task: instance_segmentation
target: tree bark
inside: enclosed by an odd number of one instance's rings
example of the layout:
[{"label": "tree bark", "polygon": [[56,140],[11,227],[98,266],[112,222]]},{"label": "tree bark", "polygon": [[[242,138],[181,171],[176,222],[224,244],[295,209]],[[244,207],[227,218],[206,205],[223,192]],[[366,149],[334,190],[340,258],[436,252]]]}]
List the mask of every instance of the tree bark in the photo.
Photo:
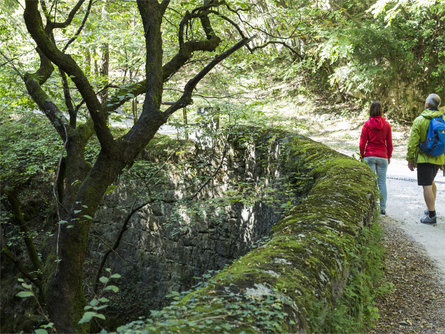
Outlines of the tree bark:
[{"label": "tree bark", "polygon": [[87,326],[77,325],[84,312],[85,300],[82,288],[83,273],[86,250],[86,245],[93,216],[101,202],[103,195],[108,187],[120,173],[124,165],[121,161],[102,152],[99,156],[95,165],[78,191],[74,202],[69,213],[63,217],[66,222],[61,226],[56,247],[59,250],[56,255],[56,268],[49,281],[46,298],[50,317],[56,325],[57,331],[65,333],[78,333],[87,331]]}]

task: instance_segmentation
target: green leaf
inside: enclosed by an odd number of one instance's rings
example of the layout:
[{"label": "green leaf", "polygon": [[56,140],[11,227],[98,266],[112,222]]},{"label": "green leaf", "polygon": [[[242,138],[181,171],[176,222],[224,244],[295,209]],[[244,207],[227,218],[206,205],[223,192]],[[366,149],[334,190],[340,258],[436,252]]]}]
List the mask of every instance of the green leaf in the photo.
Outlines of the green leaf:
[{"label": "green leaf", "polygon": [[113,278],[117,279],[121,278],[121,275],[117,273],[113,274],[109,277],[111,278]]},{"label": "green leaf", "polygon": [[103,276],[99,278],[99,281],[104,284],[108,283],[109,281],[110,280],[106,277]]},{"label": "green leaf", "polygon": [[32,285],[24,283],[21,284],[25,289],[30,290],[32,289]]},{"label": "green leaf", "polygon": [[96,312],[85,312],[83,316],[79,321],[78,323],[81,324],[89,322],[94,316],[95,316]]},{"label": "green leaf", "polygon": [[97,306],[99,304],[99,300],[95,298],[91,300],[89,304],[92,306]]},{"label": "green leaf", "polygon": [[99,319],[105,320],[105,316],[102,314],[95,312],[85,312],[83,316],[79,321],[78,323],[80,324],[87,323],[94,317],[101,318]]},{"label": "green leaf", "polygon": [[112,291],[116,293],[120,290],[119,289],[118,287],[113,285],[110,285],[106,287],[105,286],[104,291],[112,290],[110,291]]},{"label": "green leaf", "polygon": [[34,293],[31,291],[21,291],[16,294],[17,297],[26,298],[33,296],[34,296]]},{"label": "green leaf", "polygon": [[107,188],[106,192],[107,196],[109,194],[117,188],[117,186],[115,185],[111,185]]},{"label": "green leaf", "polygon": [[37,329],[33,332],[35,332],[35,334],[48,334],[47,330],[45,329]]}]

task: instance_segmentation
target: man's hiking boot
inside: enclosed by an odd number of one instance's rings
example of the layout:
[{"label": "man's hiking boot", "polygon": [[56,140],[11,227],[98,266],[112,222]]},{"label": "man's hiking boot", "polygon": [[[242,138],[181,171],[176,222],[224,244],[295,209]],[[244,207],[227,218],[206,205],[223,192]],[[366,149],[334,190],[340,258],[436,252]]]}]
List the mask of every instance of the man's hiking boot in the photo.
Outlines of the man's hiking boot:
[{"label": "man's hiking boot", "polygon": [[421,218],[420,222],[424,224],[435,225],[436,225],[436,216],[432,217],[426,216],[422,218]]}]

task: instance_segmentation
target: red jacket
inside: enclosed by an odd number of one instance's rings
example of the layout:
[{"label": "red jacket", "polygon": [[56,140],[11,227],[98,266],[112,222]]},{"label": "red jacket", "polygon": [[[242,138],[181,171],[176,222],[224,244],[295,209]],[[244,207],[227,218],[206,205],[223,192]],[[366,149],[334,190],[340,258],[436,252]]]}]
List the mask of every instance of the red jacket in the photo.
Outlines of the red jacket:
[{"label": "red jacket", "polygon": [[360,153],[362,157],[372,156],[377,157],[387,158],[391,158],[393,149],[392,140],[392,135],[391,128],[390,124],[386,120],[386,119],[380,116],[375,117],[370,117],[369,120],[364,123],[360,139]]}]

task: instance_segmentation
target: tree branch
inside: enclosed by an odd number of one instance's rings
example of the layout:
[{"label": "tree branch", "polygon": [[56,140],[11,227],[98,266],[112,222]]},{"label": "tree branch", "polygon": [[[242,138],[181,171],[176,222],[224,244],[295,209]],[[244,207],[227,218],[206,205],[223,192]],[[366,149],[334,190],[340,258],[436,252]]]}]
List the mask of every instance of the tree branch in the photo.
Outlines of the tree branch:
[{"label": "tree branch", "polygon": [[165,10],[168,6],[170,2],[170,0],[163,0],[161,4],[161,5],[164,9],[164,12]]},{"label": "tree branch", "polygon": [[0,54],[5,58],[6,62],[2,64],[0,64],[0,66],[3,66],[9,63],[15,72],[23,79],[23,74],[16,68],[11,59],[7,56],[0,50]]},{"label": "tree branch", "polygon": [[349,13],[346,8],[343,7],[336,3],[336,1],[331,1],[330,4],[336,8],[338,10],[343,13],[352,21],[359,27],[363,26],[362,25],[362,22],[358,19]]},{"label": "tree branch", "polygon": [[62,52],[65,52],[71,43],[75,41],[75,40],[78,36],[84,27],[87,19],[90,13],[91,8],[93,1],[94,0],[90,0],[87,8],[87,12],[85,14],[81,24],[75,34],[72,36],[63,49]]},{"label": "tree branch", "polygon": [[[220,37],[217,37],[212,28],[208,19],[202,19],[208,15],[208,9],[215,6],[222,5],[219,3],[213,3],[196,9],[191,13],[187,12],[182,19],[179,26],[178,38],[179,44],[179,49],[176,55],[171,58],[168,62],[163,65],[162,70],[162,79],[164,83],[183,66],[192,56],[195,51],[214,51],[221,41]],[[114,94],[108,101],[106,107],[108,111],[114,110],[131,99],[146,92],[146,79],[130,86],[125,87]],[[193,18],[201,18],[201,22],[204,30],[206,32],[207,40],[195,41],[190,41],[184,42],[183,28],[186,23]]]},{"label": "tree branch", "polygon": [[246,37],[241,29],[234,21],[222,14],[216,11],[209,11],[212,13],[220,17],[224,20],[230,23],[238,32],[242,38],[246,38]]},{"label": "tree branch", "polygon": [[[175,56],[163,66],[163,81],[164,83],[184,65],[191,57],[194,51],[214,51],[221,41],[218,37],[214,37],[213,39],[204,41],[192,41],[184,43],[183,48],[179,50]],[[142,80],[119,90],[108,100],[106,108],[108,112],[116,109],[133,98],[146,92],[146,80]]]},{"label": "tree branch", "polygon": [[130,210],[130,212],[124,222],[119,232],[118,236],[113,245],[104,255],[99,266],[99,268],[97,272],[95,281],[94,286],[94,292],[97,293],[98,288],[99,280],[107,259],[109,255],[117,250],[120,244],[120,242],[125,232],[128,228],[128,225],[133,214],[152,201],[150,198],[149,200],[141,204],[135,208],[136,200],[133,204]]},{"label": "tree branch", "polygon": [[301,60],[305,59],[304,58],[302,55],[293,48],[286,43],[285,42],[275,41],[270,41],[261,45],[251,48],[251,52],[253,52],[258,49],[262,49],[266,47],[271,44],[277,44],[282,45],[288,49],[294,54]]},{"label": "tree branch", "polygon": [[39,81],[39,84],[42,85],[46,82],[51,75],[54,70],[54,67],[51,62],[43,53],[38,47],[36,50],[38,53],[40,57],[40,66],[36,73],[35,73]]},{"label": "tree branch", "polygon": [[220,162],[218,166],[215,170],[213,174],[201,185],[195,193],[187,198],[188,201],[193,200],[202,190],[203,189],[209,184],[211,180],[213,180],[221,168],[222,168],[227,151],[228,142],[229,138],[229,134],[226,139],[225,144],[223,150],[222,156]]},{"label": "tree branch", "polygon": [[87,78],[72,57],[60,51],[55,44],[51,36],[51,32],[46,31],[43,27],[42,19],[38,7],[38,2],[34,0],[25,0],[26,8],[25,6],[24,18],[28,31],[37,44],[40,50],[55,64],[61,68],[64,72],[68,74],[76,86],[86,103],[92,119],[94,123],[95,130],[102,147],[106,151],[113,151],[114,147],[114,139],[107,125],[107,114],[101,110],[100,103],[96,95]]},{"label": "tree branch", "polygon": [[167,109],[164,113],[167,117],[169,116],[179,109],[184,107],[191,103],[191,97],[192,93],[196,86],[202,78],[206,75],[217,65],[223,60],[232,54],[239,49],[246,45],[251,39],[244,38],[226,51],[218,55],[208,64],[193,78],[185,85],[184,92],[180,99],[173,105]]},{"label": "tree branch", "polygon": [[65,104],[68,110],[69,116],[70,116],[69,121],[70,126],[74,129],[76,126],[77,117],[77,113],[72,102],[68,81],[66,74],[63,70],[59,68],[60,78],[61,76]]},{"label": "tree branch", "polygon": [[67,134],[65,130],[64,124],[68,123],[65,117],[58,107],[54,104],[46,93],[41,87],[39,82],[39,78],[36,74],[26,73],[24,79],[25,83],[28,92],[35,102],[44,113],[58,133],[62,140],[65,140]]},{"label": "tree branch", "polygon": [[41,283],[39,279],[31,274],[23,265],[21,261],[17,258],[15,256],[9,249],[6,245],[3,245],[1,251],[7,258],[11,260],[19,271],[27,278],[38,287],[39,291],[39,294],[43,296]]},{"label": "tree branch", "polygon": [[[52,27],[57,28],[64,28],[68,26],[72,21],[77,12],[85,1],[86,0],[79,0],[78,2],[73,8],[70,12],[67,18],[64,22],[57,23],[57,22],[52,23]],[[91,5],[91,0],[90,3]]]},{"label": "tree branch", "polygon": [[44,301],[43,296],[44,296],[42,282],[42,266],[38,254],[36,250],[27,225],[24,219],[20,204],[15,193],[15,190],[5,189],[5,193],[12,210],[14,219],[23,233],[23,238],[27,251],[30,260],[33,268],[34,275],[29,272],[22,263],[9,249],[3,241],[3,235],[2,238],[2,247],[1,252],[14,263],[17,269],[37,287],[39,292],[38,299],[41,303]]}]

